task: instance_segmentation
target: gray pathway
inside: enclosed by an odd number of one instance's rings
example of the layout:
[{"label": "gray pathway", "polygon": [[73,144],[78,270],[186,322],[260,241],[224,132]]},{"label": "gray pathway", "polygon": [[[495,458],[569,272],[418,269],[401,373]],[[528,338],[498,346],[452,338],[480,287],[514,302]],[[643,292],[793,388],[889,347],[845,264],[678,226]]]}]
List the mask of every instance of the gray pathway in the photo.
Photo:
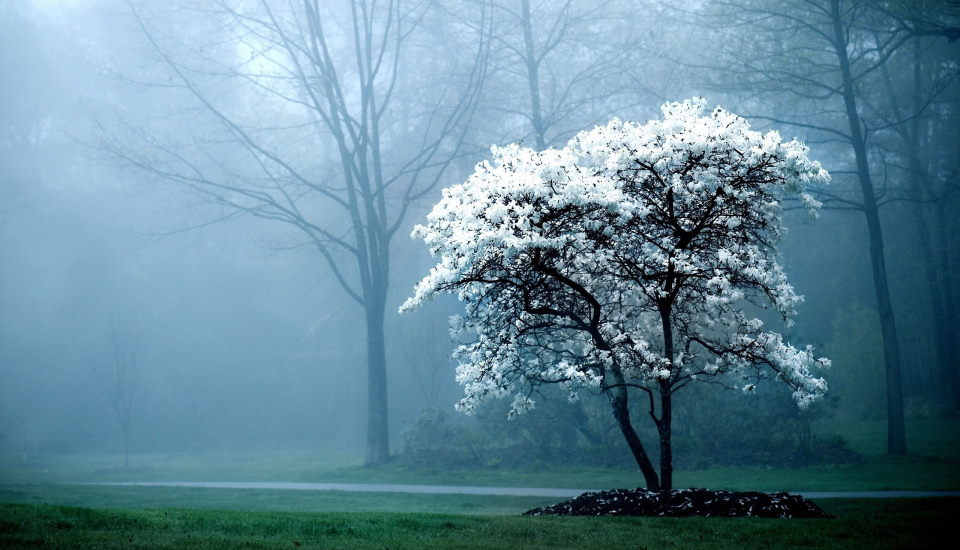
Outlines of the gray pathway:
[{"label": "gray pathway", "polygon": [[[596,489],[579,489],[500,487],[390,484],[324,483],[292,482],[213,482],[175,481],[173,482],[101,482],[83,483],[83,485],[133,486],[152,487],[183,487],[235,489],[291,490],[418,493],[423,494],[461,494],[550,497],[574,497],[588,491],[596,491]],[[960,491],[879,491],[815,492],[801,491],[795,493],[810,499],[841,498],[899,498],[922,497],[960,497]]]},{"label": "gray pathway", "polygon": [[316,491],[383,492],[432,494],[460,494],[551,497],[575,497],[588,490],[583,489],[532,488],[432,485],[391,484],[325,483],[297,482],[211,482],[175,481],[173,482],[125,482],[83,483],[88,485],[140,486],[151,487],[194,487],[228,489],[299,490]]}]

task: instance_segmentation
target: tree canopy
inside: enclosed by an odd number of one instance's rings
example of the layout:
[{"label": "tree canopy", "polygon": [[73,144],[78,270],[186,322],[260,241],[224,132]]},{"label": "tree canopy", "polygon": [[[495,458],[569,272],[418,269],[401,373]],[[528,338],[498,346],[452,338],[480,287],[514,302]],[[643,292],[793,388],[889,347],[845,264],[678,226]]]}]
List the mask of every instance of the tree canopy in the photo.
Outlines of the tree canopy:
[{"label": "tree canopy", "polygon": [[[698,99],[663,105],[663,118],[640,124],[616,120],[577,135],[564,148],[536,151],[516,145],[493,148],[493,161],[480,163],[466,182],[447,188],[425,223],[414,230],[439,260],[402,308],[412,308],[440,292],[455,292],[466,305],[465,317],[453,320],[453,333],[459,338],[457,379],[466,389],[458,408],[470,413],[484,397],[513,395],[513,414],[532,408],[538,386],[558,383],[575,399],[584,388],[609,394],[619,421],[631,388],[649,396],[650,415],[661,432],[661,470],[669,460],[670,395],[693,380],[729,381],[728,374],[739,376],[746,392],[771,373],[789,385],[798,404],[804,406],[824,395],[826,384],[816,371],[830,362],[814,355],[811,347],[795,348],[776,332],[765,330],[757,307],[773,307],[788,324],[799,300],[776,258],[784,193],[798,194],[812,211],[819,205],[804,190],[809,184],[827,184],[829,176],[797,140],[784,142],[777,132],[754,132],[746,120],[719,108],[704,115],[705,101]],[[645,475],[645,453],[637,453],[627,412],[624,432]],[[668,454],[662,455],[666,429]],[[654,393],[661,394],[658,414]]]}]

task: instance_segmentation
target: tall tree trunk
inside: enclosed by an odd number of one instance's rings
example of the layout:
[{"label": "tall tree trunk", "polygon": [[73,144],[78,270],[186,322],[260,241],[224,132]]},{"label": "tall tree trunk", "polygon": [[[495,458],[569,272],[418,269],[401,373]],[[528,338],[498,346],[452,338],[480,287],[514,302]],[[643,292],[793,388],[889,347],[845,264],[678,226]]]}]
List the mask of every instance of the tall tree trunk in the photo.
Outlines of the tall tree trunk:
[{"label": "tall tree trunk", "polygon": [[943,294],[943,303],[944,319],[942,337],[946,341],[950,356],[950,360],[946,367],[944,382],[952,387],[954,410],[960,410],[960,358],[959,341],[960,331],[958,331],[954,289],[949,274],[953,272],[951,268],[950,244],[953,240],[950,234],[950,227],[952,220],[947,210],[946,201],[939,201],[935,208],[937,232],[937,249],[936,253],[939,257],[941,287]]},{"label": "tall tree trunk", "polygon": [[[937,266],[936,273],[936,282],[940,292],[938,300],[943,317],[938,322],[938,343],[944,346],[943,354],[946,359],[940,366],[943,383],[951,399],[954,409],[960,411],[960,350],[960,330],[958,330],[953,279],[950,275],[955,272],[952,265],[952,248],[950,243],[956,242],[955,235],[950,235],[956,221],[948,209],[949,200],[939,196],[943,191],[934,178],[923,178],[918,181],[925,188],[927,198],[936,198],[933,208],[933,226],[935,230],[932,235],[931,242],[932,254],[935,259],[930,263]],[[931,129],[919,133],[918,151],[929,150],[931,135],[943,135],[945,129],[940,126],[951,123],[935,118],[926,120]],[[915,52],[915,59],[922,55],[922,46],[916,37]],[[927,164],[923,168],[929,173],[938,173]],[[924,163],[932,163],[934,158],[922,159]],[[915,79],[919,78],[915,73]]]},{"label": "tall tree trunk", "polygon": [[385,301],[382,296],[372,298],[365,308],[366,324],[368,375],[367,417],[367,439],[365,465],[374,465],[386,463],[389,459],[389,433],[386,360],[385,351],[384,322]]},{"label": "tall tree trunk", "polygon": [[670,491],[672,487],[672,398],[671,387],[669,383],[661,381],[659,387],[661,403],[661,416],[657,423],[657,427],[660,441],[660,467],[661,491]]},{"label": "tall tree trunk", "polygon": [[[660,418],[653,418],[658,430],[660,445],[660,471],[661,491],[668,491],[672,489],[672,388],[670,382],[661,380],[659,384],[660,402]],[[664,344],[664,356],[668,360],[672,371],[672,363],[674,356],[674,345],[672,331],[672,320],[669,306],[661,306],[660,311]]]},{"label": "tall tree trunk", "polygon": [[522,0],[522,23],[525,51],[524,59],[527,71],[527,78],[531,102],[531,119],[537,150],[546,149],[545,136],[545,131],[543,124],[539,78],[539,61],[534,47],[530,6],[529,0]]},{"label": "tall tree trunk", "polygon": [[863,203],[870,242],[870,253],[875,292],[884,348],[887,400],[887,448],[889,454],[906,455],[906,448],[900,357],[896,325],[888,287],[882,232],[877,202],[868,162],[865,137],[862,130],[856,99],[856,95],[847,52],[847,39],[839,6],[840,0],[831,0],[831,13],[834,36],[834,44],[842,79],[844,105],[850,129],[850,138],[855,153],[857,172],[863,197]]},{"label": "tall tree trunk", "polygon": [[957,399],[954,377],[954,359],[957,350],[950,336],[950,324],[945,297],[938,272],[940,268],[938,259],[934,253],[930,228],[926,218],[922,204],[918,202],[913,205],[913,213],[919,240],[919,248],[923,258],[923,266],[926,283],[931,302],[933,322],[932,332],[935,336],[935,343],[937,371],[936,376],[945,383],[940,386],[942,393],[951,403],[955,403]]},{"label": "tall tree trunk", "polygon": [[[923,203],[925,170],[922,156],[924,137],[923,119],[920,115],[923,109],[922,54],[921,38],[917,37],[912,42],[913,81],[910,130],[908,138],[909,154],[909,194],[913,203],[912,208],[918,233],[920,248],[924,262],[924,271],[932,308],[938,372],[940,379],[945,382],[942,387],[950,403],[956,403],[958,398],[954,362],[957,350],[952,335],[952,322],[948,319],[947,304],[941,273],[948,273],[948,266],[940,264],[940,260],[934,252],[930,228]],[[904,118],[898,111],[897,118]]]}]

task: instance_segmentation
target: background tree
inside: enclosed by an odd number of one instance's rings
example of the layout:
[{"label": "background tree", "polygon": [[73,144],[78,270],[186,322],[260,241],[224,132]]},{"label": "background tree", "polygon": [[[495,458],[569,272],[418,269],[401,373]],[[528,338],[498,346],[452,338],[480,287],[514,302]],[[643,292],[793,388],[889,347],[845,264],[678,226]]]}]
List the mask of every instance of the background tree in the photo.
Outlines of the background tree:
[{"label": "background tree", "polygon": [[624,69],[629,66],[628,57],[637,40],[637,23],[630,18],[636,7],[619,1],[599,2],[539,2],[506,0],[491,2],[493,23],[490,79],[493,83],[483,108],[494,116],[491,120],[496,127],[487,129],[494,141],[523,141],[538,149],[562,143],[582,127],[608,119],[614,113],[641,102]]},{"label": "background tree", "polygon": [[960,409],[960,372],[956,359],[959,342],[954,307],[955,300],[952,282],[948,276],[951,252],[946,235],[949,224],[943,214],[955,199],[957,164],[951,152],[943,151],[943,142],[953,143],[943,125],[956,118],[955,111],[960,95],[959,76],[954,60],[960,48],[944,47],[943,36],[954,41],[958,30],[953,19],[960,17],[957,7],[945,10],[936,2],[887,3],[884,12],[888,19],[887,24],[909,30],[910,38],[906,44],[889,52],[882,52],[890,58],[880,68],[878,81],[884,86],[867,97],[865,111],[879,123],[875,146],[884,164],[883,170],[896,180],[894,197],[905,202],[916,228],[916,238],[921,259],[925,290],[930,300],[929,326],[934,338],[935,358],[945,394],[956,409]]},{"label": "background tree", "polygon": [[[893,15],[898,3],[846,0],[802,0],[772,3],[762,0],[724,0],[703,5],[698,22],[715,35],[707,51],[699,51],[689,65],[707,70],[715,87],[741,98],[740,109],[749,109],[752,118],[789,125],[808,134],[813,142],[846,147],[834,160],[838,167],[830,171],[838,176],[838,190],[819,190],[819,196],[830,206],[863,213],[866,224],[875,302],[883,341],[887,400],[888,450],[890,454],[906,454],[901,346],[890,288],[889,269],[880,207],[896,199],[889,194],[883,158],[878,152],[878,136],[890,129],[890,122],[877,118],[871,108],[883,104],[883,112],[890,113],[890,98],[874,92],[883,89],[882,73],[917,33],[940,34],[948,32],[925,21],[922,28],[906,24],[904,19]],[[902,106],[903,122],[922,116],[925,105]]]},{"label": "background tree", "polygon": [[200,21],[214,21],[217,33],[179,36],[173,28],[154,29],[149,22],[165,19],[129,2],[130,11],[155,56],[166,66],[167,75],[156,85],[177,90],[190,99],[210,126],[187,138],[163,139],[153,130],[132,124],[130,136],[107,135],[107,146],[126,161],[147,172],[187,187],[223,209],[224,219],[242,214],[280,222],[300,233],[296,243],[316,248],[343,290],[364,310],[368,391],[366,464],[384,463],[389,457],[387,383],[384,320],[391,270],[391,239],[402,226],[412,203],[430,191],[461,150],[465,129],[472,116],[485,65],[487,11],[477,9],[472,45],[462,65],[444,64],[428,82],[411,78],[422,74],[404,67],[417,64],[433,46],[426,24],[439,3],[372,2],[365,0],[330,3],[313,0],[290,4],[263,0],[245,3],[222,1],[176,13],[194,13]]},{"label": "background tree", "polygon": [[21,207],[37,190],[42,179],[42,147],[57,107],[59,81],[50,58],[49,45],[44,42],[42,30],[24,5],[14,1],[0,0],[0,72],[4,73],[0,80],[0,181],[0,216],[6,217],[15,209]]},{"label": "background tree", "polygon": [[[812,370],[830,363],[785,343],[779,334],[762,330],[763,323],[745,305],[772,305],[786,321],[799,300],[775,259],[775,244],[781,232],[779,194],[801,191],[808,184],[825,184],[828,176],[797,141],[782,142],[778,134],[752,132],[745,120],[718,109],[704,117],[702,100],[663,105],[664,118],[640,125],[615,121],[576,136],[565,148],[539,152],[514,145],[495,150],[493,163],[481,163],[465,183],[449,188],[415,235],[424,239],[438,262],[403,307],[412,308],[438,292],[456,292],[466,306],[466,314],[453,328],[467,341],[458,347],[458,380],[466,389],[458,408],[469,413],[486,397],[514,394],[512,414],[534,407],[532,396],[541,385],[561,385],[576,399],[580,390],[594,389],[604,394],[650,490],[672,489],[672,397],[675,392],[695,380],[722,380],[735,374],[747,381],[742,390],[751,392],[770,368],[790,386],[801,407],[820,396],[827,386]],[[647,396],[649,414],[659,433],[660,471],[658,475],[631,421],[630,391]],[[811,208],[817,203],[803,194]]]},{"label": "background tree", "polygon": [[122,437],[123,467],[129,469],[129,446],[131,429],[137,400],[140,370],[137,354],[138,345],[128,326],[114,320],[110,332],[110,357],[105,363],[96,368],[106,398],[118,423]]}]

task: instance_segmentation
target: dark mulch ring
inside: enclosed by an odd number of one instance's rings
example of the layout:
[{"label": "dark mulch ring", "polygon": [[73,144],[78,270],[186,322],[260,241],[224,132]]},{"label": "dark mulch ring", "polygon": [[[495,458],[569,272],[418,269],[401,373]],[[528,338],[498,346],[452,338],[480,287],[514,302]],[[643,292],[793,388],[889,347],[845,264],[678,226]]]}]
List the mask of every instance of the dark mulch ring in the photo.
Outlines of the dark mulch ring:
[{"label": "dark mulch ring", "polygon": [[794,495],[784,492],[773,493],[751,492],[711,491],[704,489],[692,489],[674,490],[667,493],[654,492],[638,488],[634,490],[620,489],[597,492],[586,492],[572,499],[555,505],[537,508],[527,511],[523,515],[558,515],[599,516],[603,515],[685,517],[693,516],[714,517],[808,518],[834,518],[818,506],[799,495]]}]

